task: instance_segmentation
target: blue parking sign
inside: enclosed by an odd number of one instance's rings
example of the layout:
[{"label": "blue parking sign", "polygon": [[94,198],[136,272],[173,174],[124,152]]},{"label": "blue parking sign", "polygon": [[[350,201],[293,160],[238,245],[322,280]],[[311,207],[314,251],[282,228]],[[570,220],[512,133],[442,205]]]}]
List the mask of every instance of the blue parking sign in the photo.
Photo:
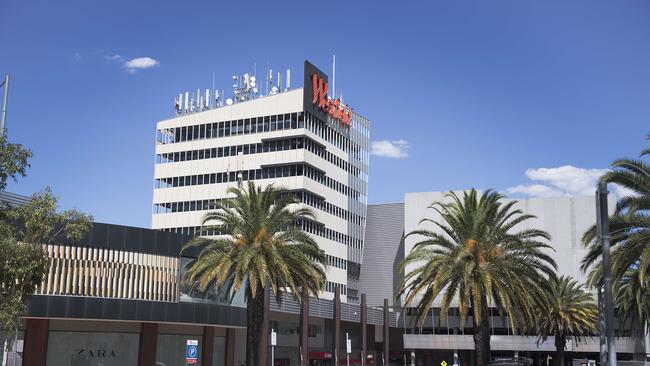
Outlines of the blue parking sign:
[{"label": "blue parking sign", "polygon": [[187,340],[186,349],[186,364],[189,365],[193,365],[197,363],[198,359],[198,340]]}]

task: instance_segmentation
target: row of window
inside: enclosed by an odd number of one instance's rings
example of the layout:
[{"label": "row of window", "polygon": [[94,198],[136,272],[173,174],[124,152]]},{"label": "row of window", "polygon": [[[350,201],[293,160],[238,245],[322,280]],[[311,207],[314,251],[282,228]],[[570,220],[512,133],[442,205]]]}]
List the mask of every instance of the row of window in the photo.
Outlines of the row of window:
[{"label": "row of window", "polygon": [[305,176],[317,182],[341,193],[349,197],[356,199],[362,197],[359,192],[325,175],[322,171],[318,170],[307,164],[292,164],[267,167],[259,169],[205,174],[171,177],[161,178],[155,179],[155,188],[165,188],[234,182],[240,179],[243,181],[265,179],[270,179],[295,176]]},{"label": "row of window", "polygon": [[[358,249],[362,249],[362,240],[353,237],[339,232],[326,227],[321,223],[310,220],[299,220],[300,229],[308,233]],[[178,233],[191,236],[213,236],[222,235],[226,234],[215,227],[190,226],[190,227],[165,228],[160,230]]]},{"label": "row of window", "polygon": [[[310,114],[305,119],[305,112],[300,112],[249,118],[236,120],[210,123],[179,127],[166,128],[161,130],[157,130],[156,139],[160,144],[168,144],[189,141],[218,138],[240,135],[292,129],[305,128],[346,152],[351,150],[353,157],[359,160],[366,162],[364,151],[361,147],[351,141],[349,137],[338,131],[329,124]],[[332,124],[339,126],[338,122]]]},{"label": "row of window", "polygon": [[325,255],[327,256],[328,264],[330,266],[338,268],[345,269],[347,268],[347,260],[337,257],[329,255]]},{"label": "row of window", "polygon": [[324,291],[327,292],[334,293],[337,287],[341,289],[340,291],[341,295],[346,295],[347,293],[347,287],[346,285],[333,282],[327,281],[325,285]]},{"label": "row of window", "polygon": [[[354,223],[361,226],[364,220],[361,216],[354,214],[349,211],[332,204],[317,196],[310,192],[304,191],[294,193],[302,203]],[[158,214],[200,211],[214,209],[216,203],[223,199],[199,200],[172,202],[157,203],[153,205],[153,214]]]},{"label": "row of window", "polygon": [[[334,123],[327,123],[308,113],[305,124],[306,129],[332,144],[342,150],[349,153],[352,158],[368,163],[367,158],[368,155],[366,150],[350,139],[350,130],[346,127],[341,127],[341,124],[335,121]],[[347,130],[348,133],[345,135],[338,131],[341,129]],[[367,142],[369,135],[364,135]],[[332,125],[337,126],[335,129]],[[355,121],[354,125],[357,125]]]},{"label": "row of window", "polygon": [[[269,327],[275,330],[278,334],[283,335],[291,335],[298,334],[299,330],[298,323],[294,322],[287,322],[269,321]],[[308,337],[312,338],[320,336],[323,332],[323,328],[319,325],[309,324],[308,329]]]},{"label": "row of window", "polygon": [[291,129],[304,128],[304,113],[289,113],[284,114],[227,121],[195,125],[172,128],[159,131],[157,137],[158,141],[164,144],[199,140],[225,137]]},{"label": "row of window", "polygon": [[156,164],[160,164],[187,161],[217,158],[233,156],[254,154],[299,149],[305,149],[311,152],[336,166],[356,176],[360,174],[360,170],[351,164],[326,150],[323,146],[306,137],[300,137],[294,138],[274,140],[251,144],[236,145],[223,147],[183,151],[158,154],[156,156]]},{"label": "row of window", "polygon": [[308,191],[301,191],[295,193],[301,201],[306,204],[322,211],[326,212],[343,219],[347,221],[358,225],[362,225],[364,220],[362,216],[353,213],[349,211],[332,204],[324,199]]},{"label": "row of window", "polygon": [[314,221],[308,220],[300,220],[300,226],[302,230],[308,233],[315,235],[358,249],[362,249],[362,240],[353,237],[339,232],[331,229],[320,223]]}]

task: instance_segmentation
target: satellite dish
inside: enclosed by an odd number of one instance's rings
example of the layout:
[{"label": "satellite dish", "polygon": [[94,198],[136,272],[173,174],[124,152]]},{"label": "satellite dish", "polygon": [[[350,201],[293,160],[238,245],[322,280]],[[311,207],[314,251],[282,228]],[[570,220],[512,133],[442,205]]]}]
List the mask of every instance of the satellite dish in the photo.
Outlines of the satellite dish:
[{"label": "satellite dish", "polygon": [[253,83],[254,82],[256,81],[256,77],[255,76],[251,76],[250,79]]},{"label": "satellite dish", "polygon": [[253,89],[254,94],[255,93],[259,92],[258,91],[258,90],[255,86]]},{"label": "satellite dish", "polygon": [[279,89],[275,86],[273,86],[271,90],[271,93],[274,94],[278,93]]},{"label": "satellite dish", "polygon": [[233,80],[237,80],[238,79],[237,75],[233,75],[232,78]]},{"label": "satellite dish", "polygon": [[232,105],[233,104],[233,100],[230,98],[229,97],[226,101],[227,106],[228,105]]},{"label": "satellite dish", "polygon": [[251,87],[255,87],[256,85],[255,81],[251,81],[250,84]]},{"label": "satellite dish", "polygon": [[248,79],[249,78],[249,74],[247,73],[245,73],[244,76],[245,79]]}]

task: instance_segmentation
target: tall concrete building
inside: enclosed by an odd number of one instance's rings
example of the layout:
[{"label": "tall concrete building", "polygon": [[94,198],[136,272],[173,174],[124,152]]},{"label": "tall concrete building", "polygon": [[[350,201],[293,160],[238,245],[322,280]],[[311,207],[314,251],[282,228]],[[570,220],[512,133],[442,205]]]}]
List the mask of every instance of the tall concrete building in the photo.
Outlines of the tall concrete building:
[{"label": "tall concrete building", "polygon": [[152,228],[189,235],[219,235],[218,232],[201,232],[202,220],[213,202],[227,197],[227,189],[251,180],[263,186],[270,184],[295,192],[302,204],[315,210],[317,220],[301,222],[302,228],[313,236],[329,258],[328,280],[322,298],[331,299],[336,288],[340,288],[343,301],[357,302],[359,272],[361,263],[366,215],[370,132],[368,120],[328,94],[328,76],[305,60],[304,69],[304,87],[292,89],[279,83],[267,87],[268,94],[262,97],[257,92],[260,82],[253,75],[245,74],[242,78],[235,77],[234,97],[223,103],[218,99],[211,100],[218,92],[198,91],[191,100],[188,94],[178,96],[175,117],[157,122],[155,181],[153,200]]}]

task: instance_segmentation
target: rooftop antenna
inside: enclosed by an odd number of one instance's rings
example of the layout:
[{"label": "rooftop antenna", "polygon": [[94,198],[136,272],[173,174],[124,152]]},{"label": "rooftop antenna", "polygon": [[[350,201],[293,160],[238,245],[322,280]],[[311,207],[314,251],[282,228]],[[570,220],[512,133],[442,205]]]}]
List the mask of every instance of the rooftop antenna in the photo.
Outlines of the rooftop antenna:
[{"label": "rooftop antenna", "polygon": [[332,99],[335,99],[336,97],[336,62],[335,53],[333,56],[333,62],[332,66],[333,70],[332,75],[333,73],[332,90]]},{"label": "rooftop antenna", "polygon": [[270,70],[268,60],[267,62],[266,77],[265,95],[268,95],[269,89],[269,78]]},{"label": "rooftop antenna", "polygon": [[291,71],[292,70],[288,69],[286,71],[286,86],[285,90],[288,91],[290,89],[291,77]]},{"label": "rooftop antenna", "polygon": [[[212,85],[212,89],[210,89],[214,91],[215,89],[215,72],[213,71]],[[216,98],[215,101],[215,108],[217,107],[216,104]],[[209,104],[210,107],[211,103],[211,101]],[[215,93],[216,94],[219,94],[217,93],[216,92],[216,90]]]},{"label": "rooftop antenna", "polygon": [[282,88],[282,77],[281,72],[278,71],[277,76],[277,87],[280,92]]},{"label": "rooftop antenna", "polygon": [[183,94],[181,93],[179,93],[177,100],[176,98],[176,103],[175,107],[177,115],[178,114],[182,114],[183,110]]}]

